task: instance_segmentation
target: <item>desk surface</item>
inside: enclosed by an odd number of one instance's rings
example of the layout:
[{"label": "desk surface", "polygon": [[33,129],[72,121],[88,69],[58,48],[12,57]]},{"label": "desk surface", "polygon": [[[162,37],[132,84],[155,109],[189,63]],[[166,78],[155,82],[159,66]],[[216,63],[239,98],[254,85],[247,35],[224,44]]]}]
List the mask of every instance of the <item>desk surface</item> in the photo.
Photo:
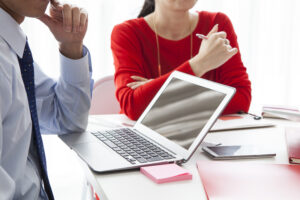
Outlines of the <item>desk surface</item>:
[{"label": "desk surface", "polygon": [[[156,184],[142,174],[138,170],[132,171],[127,171],[108,174],[100,174],[92,172],[93,177],[101,188],[103,199],[115,200],[124,199],[139,200],[168,199],[176,200],[177,199],[187,199],[192,200],[207,199],[196,167],[196,162],[200,160],[210,160],[199,148],[190,160],[182,166],[188,170],[194,175],[192,180],[169,183],[161,184]],[[271,122],[275,123],[277,127],[229,131],[211,133],[205,138],[205,142],[220,143],[224,145],[251,145],[251,144],[268,146],[273,149],[278,154],[273,158],[248,159],[225,161],[228,162],[250,162],[273,163],[282,163],[287,164],[288,162],[287,152],[284,133],[284,126],[296,126],[300,127],[300,123],[298,123],[282,120],[268,120]],[[113,126],[111,125],[117,126],[122,123],[131,124],[133,123],[122,115],[109,115],[105,116],[101,116],[91,116],[88,129],[92,129],[102,127]]]}]

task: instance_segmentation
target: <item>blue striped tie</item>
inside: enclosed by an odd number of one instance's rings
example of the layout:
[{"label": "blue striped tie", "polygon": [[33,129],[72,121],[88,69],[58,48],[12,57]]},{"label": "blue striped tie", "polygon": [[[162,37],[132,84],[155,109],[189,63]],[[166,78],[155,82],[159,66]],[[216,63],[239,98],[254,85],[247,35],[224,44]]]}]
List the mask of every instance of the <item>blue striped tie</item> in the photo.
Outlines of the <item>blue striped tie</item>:
[{"label": "blue striped tie", "polygon": [[25,51],[24,49],[23,57],[18,59],[21,71],[22,77],[26,91],[30,109],[32,122],[32,129],[33,137],[38,153],[40,165],[42,169],[41,172],[42,179],[44,184],[44,188],[46,192],[49,199],[49,200],[53,200],[54,198],[48,177],[47,170],[45,154],[41,135],[40,130],[37,112],[35,92],[34,75],[33,58],[29,47],[28,42],[26,42]]}]

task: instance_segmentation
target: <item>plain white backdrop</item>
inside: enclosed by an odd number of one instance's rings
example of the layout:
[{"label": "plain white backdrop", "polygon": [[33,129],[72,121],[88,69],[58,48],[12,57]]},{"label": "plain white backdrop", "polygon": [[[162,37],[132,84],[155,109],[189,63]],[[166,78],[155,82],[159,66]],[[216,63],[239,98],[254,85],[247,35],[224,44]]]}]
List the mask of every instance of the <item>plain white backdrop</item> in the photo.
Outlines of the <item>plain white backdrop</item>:
[{"label": "plain white backdrop", "polygon": [[[298,78],[300,74],[300,26],[299,22],[300,18],[300,0],[199,0],[193,10],[206,10],[216,12],[220,11],[226,13],[231,19],[237,34],[243,61],[248,71],[252,85],[252,101],[251,110],[255,112],[260,111],[261,105],[268,104],[275,104],[300,106],[300,79]],[[110,35],[114,25],[129,19],[136,17],[143,3],[143,0],[70,0],[68,2],[79,5],[87,9],[89,14],[89,28],[85,39],[85,43],[91,51],[94,72],[93,76],[95,80],[114,73],[114,69],[112,56],[110,48]],[[57,44],[48,30],[42,23],[35,19],[27,19],[23,25],[23,27],[28,36],[35,60],[39,63],[45,72],[50,76],[56,78],[59,76],[58,56]]]},{"label": "plain white backdrop", "polygon": [[[261,105],[287,105],[300,107],[300,4],[300,0],[199,0],[192,12],[204,10],[216,12],[223,12],[229,16],[235,28],[237,34],[243,61],[249,74],[252,85],[252,102],[250,111],[260,114]],[[93,71],[93,78],[97,80],[102,77],[108,75],[112,75],[114,72],[113,60],[110,48],[110,35],[114,25],[136,17],[144,1],[140,0],[71,0],[67,1],[79,5],[87,9],[89,14],[89,25],[88,32],[85,38],[85,44],[89,49],[92,55]],[[42,68],[50,77],[59,78],[58,52],[57,43],[47,28],[39,21],[35,19],[27,19],[22,26],[28,36],[35,61],[39,63]],[[71,183],[70,188],[75,188],[74,183],[79,180],[82,181],[82,174],[77,179],[73,177],[70,181],[59,179],[61,184]],[[50,159],[51,167],[55,168],[56,174],[61,170],[56,164],[61,161],[55,161],[55,156],[53,156],[53,162],[50,154]],[[78,194],[81,190],[73,191],[73,196],[67,196],[67,199],[80,199]],[[70,169],[66,169],[69,175],[77,172]],[[60,192],[59,197],[63,197],[64,190],[61,190],[57,187]],[[81,187],[83,183],[78,183],[77,188]],[[63,158],[65,163],[68,156]]]}]

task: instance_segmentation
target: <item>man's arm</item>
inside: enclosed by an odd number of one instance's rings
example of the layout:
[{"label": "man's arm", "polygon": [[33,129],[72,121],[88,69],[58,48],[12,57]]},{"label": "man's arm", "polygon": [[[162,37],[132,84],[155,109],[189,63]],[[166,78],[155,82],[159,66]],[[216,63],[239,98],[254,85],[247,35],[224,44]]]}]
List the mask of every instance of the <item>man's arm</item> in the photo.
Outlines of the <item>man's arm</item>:
[{"label": "man's arm", "polygon": [[85,47],[84,50],[85,55],[82,59],[74,60],[70,59],[62,55],[60,56],[61,68],[61,76],[57,82],[51,79],[43,73],[39,67],[35,63],[35,78],[36,90],[37,106],[40,124],[42,132],[53,133],[81,132],[86,129],[91,98],[91,94],[93,86],[93,80],[91,79],[92,69],[89,53]]},{"label": "man's arm", "polygon": [[50,10],[50,15],[45,14],[39,18],[50,30],[59,44],[61,67],[61,76],[58,82],[53,81],[40,71],[39,67],[35,66],[35,77],[36,89],[37,105],[41,128],[43,132],[67,133],[68,132],[81,132],[86,128],[89,109],[90,107],[92,85],[91,74],[91,65],[89,52],[83,45],[83,40],[87,30],[87,14],[83,9],[66,4],[62,5],[55,1],[53,1]]}]

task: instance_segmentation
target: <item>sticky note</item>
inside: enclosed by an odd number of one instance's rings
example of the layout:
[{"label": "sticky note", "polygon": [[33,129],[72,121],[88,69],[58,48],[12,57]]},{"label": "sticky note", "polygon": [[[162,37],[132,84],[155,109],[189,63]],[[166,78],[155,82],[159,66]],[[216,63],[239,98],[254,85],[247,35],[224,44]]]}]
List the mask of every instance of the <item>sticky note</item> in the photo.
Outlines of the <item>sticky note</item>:
[{"label": "sticky note", "polygon": [[146,176],[152,180],[157,183],[162,183],[178,181],[184,180],[188,180],[192,179],[192,174],[191,174],[185,169],[175,164],[162,164],[164,165],[160,165],[141,167],[140,169],[141,173],[142,173]]}]

